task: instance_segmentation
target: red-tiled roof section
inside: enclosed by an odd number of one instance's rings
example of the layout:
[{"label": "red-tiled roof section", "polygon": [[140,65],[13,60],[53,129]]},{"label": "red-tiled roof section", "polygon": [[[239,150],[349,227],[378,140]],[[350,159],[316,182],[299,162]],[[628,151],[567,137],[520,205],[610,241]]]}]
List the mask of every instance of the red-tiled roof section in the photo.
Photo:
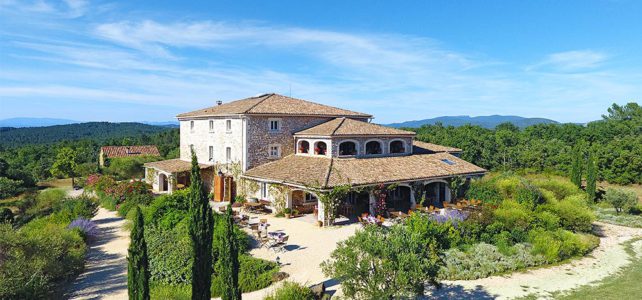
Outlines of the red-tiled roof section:
[{"label": "red-tiled roof section", "polygon": [[123,157],[136,156],[147,156],[145,155],[154,156],[160,156],[160,153],[155,145],[145,145],[141,146],[105,146],[101,147],[101,150],[104,155],[109,158]]},{"label": "red-tiled roof section", "polygon": [[447,153],[435,153],[403,156],[368,158],[338,158],[310,157],[298,155],[291,155],[276,161],[255,167],[247,171],[244,176],[251,178],[268,180],[310,187],[330,188],[342,184],[349,183],[353,185],[371,185],[380,183],[403,182],[424,180],[462,175],[483,174],[487,170]]},{"label": "red-tiled roof section", "polygon": [[243,99],[230,102],[219,105],[177,115],[177,118],[184,118],[231,115],[238,114],[261,115],[293,115],[351,117],[371,118],[372,115],[347,110],[299,99],[276,94],[266,94],[260,96]]},{"label": "red-tiled roof section", "polygon": [[295,135],[306,136],[415,136],[414,132],[397,129],[375,124],[348,118],[337,118],[321,124],[295,133]]}]

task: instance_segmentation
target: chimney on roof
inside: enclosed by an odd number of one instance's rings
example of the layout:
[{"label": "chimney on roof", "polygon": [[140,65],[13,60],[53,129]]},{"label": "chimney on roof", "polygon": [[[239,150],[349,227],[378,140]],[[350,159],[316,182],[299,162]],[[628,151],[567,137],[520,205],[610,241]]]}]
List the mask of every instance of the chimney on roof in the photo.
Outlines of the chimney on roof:
[{"label": "chimney on roof", "polygon": [[216,101],[217,106],[218,106],[222,105],[223,101],[219,100]]}]

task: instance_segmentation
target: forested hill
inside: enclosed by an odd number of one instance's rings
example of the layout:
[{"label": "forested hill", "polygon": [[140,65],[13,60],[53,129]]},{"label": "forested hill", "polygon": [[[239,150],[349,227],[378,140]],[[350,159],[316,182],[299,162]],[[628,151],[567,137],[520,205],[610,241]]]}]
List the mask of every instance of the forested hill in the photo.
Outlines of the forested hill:
[{"label": "forested hill", "polygon": [[518,127],[523,128],[533,125],[540,124],[558,124],[556,121],[544,118],[529,118],[516,116],[492,115],[490,116],[478,116],[474,117],[466,116],[445,116],[428,119],[409,121],[398,123],[387,124],[387,126],[399,128],[402,127],[418,128],[424,125],[430,125],[441,124],[444,126],[453,126],[474,125],[489,129],[493,129],[498,125],[504,123],[511,123]]},{"label": "forested hill", "polygon": [[18,128],[6,127],[0,128],[0,147],[5,148],[11,148],[31,144],[49,144],[61,141],[69,141],[87,139],[95,141],[103,141],[115,139],[122,139],[126,137],[138,137],[142,135],[148,135],[160,132],[171,130],[170,128],[162,126],[157,126],[131,122],[127,123],[92,122],[82,123],[42,127],[22,128]]}]

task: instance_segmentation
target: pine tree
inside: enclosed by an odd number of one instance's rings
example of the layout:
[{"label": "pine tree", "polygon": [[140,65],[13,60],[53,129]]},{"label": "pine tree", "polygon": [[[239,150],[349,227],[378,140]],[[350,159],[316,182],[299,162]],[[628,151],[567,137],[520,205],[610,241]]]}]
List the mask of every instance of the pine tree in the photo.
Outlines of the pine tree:
[{"label": "pine tree", "polygon": [[587,169],[587,180],[586,191],[588,195],[589,199],[589,201],[594,201],[596,197],[596,191],[597,171],[597,167],[596,162],[592,153],[589,154]]},{"label": "pine tree", "polygon": [[582,154],[580,150],[576,149],[573,159],[572,163],[571,176],[571,181],[579,188],[581,188],[582,184]]},{"label": "pine tree", "polygon": [[223,221],[223,230],[218,238],[219,240],[218,245],[220,245],[219,258],[219,267],[218,271],[223,283],[223,288],[221,298],[224,300],[241,300],[241,294],[238,282],[239,265],[238,256],[238,244],[235,238],[234,233],[233,222],[231,214],[232,208],[228,206],[225,217]]},{"label": "pine tree", "polygon": [[144,221],[143,216],[139,208],[136,206],[133,227],[130,234],[131,239],[128,251],[128,291],[129,299],[144,300],[150,299],[149,288],[149,267],[146,242],[144,236]]},{"label": "pine tree", "polygon": [[192,274],[192,299],[196,299],[203,300],[211,298],[211,277],[213,269],[212,247],[213,231],[213,217],[211,208],[208,202],[208,198],[204,189],[200,174],[200,170],[195,153],[192,148],[192,157],[191,182],[189,194],[190,204],[190,217],[189,232],[192,243],[192,253],[193,257]]}]

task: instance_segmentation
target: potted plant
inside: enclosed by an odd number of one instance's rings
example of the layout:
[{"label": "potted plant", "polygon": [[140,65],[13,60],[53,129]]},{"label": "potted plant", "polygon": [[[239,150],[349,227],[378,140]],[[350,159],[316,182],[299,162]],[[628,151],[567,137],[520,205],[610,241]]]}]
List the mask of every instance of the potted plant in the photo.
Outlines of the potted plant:
[{"label": "potted plant", "polygon": [[285,208],[284,211],[285,217],[288,219],[290,219],[292,214],[292,209],[290,208]]},{"label": "potted plant", "polygon": [[295,217],[299,216],[299,211],[295,209],[293,209],[292,212],[292,216]]}]

